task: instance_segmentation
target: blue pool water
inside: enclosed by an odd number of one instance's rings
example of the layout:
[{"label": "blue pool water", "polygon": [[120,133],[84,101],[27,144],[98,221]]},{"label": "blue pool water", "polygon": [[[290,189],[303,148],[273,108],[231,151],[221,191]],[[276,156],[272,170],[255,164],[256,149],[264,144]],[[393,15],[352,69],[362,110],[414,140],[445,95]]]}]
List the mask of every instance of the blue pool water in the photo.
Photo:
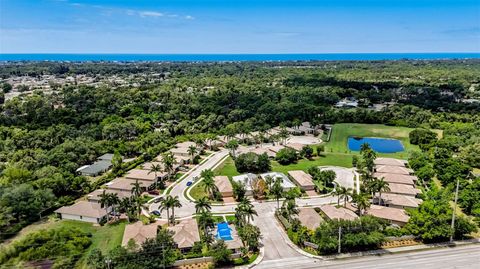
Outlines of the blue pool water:
[{"label": "blue pool water", "polygon": [[360,151],[361,145],[365,143],[369,144],[372,149],[377,152],[382,153],[392,153],[404,151],[404,148],[401,141],[395,139],[373,138],[367,137],[363,138],[353,137],[348,137],[348,146],[350,150],[355,151]]},{"label": "blue pool water", "polygon": [[233,240],[230,229],[227,222],[222,222],[217,224],[217,236],[216,234],[217,239],[221,239],[226,241],[229,240]]}]

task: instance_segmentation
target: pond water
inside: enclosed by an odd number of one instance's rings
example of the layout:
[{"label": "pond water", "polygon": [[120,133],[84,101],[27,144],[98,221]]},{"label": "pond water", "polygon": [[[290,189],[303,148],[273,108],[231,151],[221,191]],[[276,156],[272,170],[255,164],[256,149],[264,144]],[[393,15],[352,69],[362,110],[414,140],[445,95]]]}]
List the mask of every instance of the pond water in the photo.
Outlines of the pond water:
[{"label": "pond water", "polygon": [[348,148],[353,151],[360,151],[361,145],[365,143],[369,144],[372,149],[377,152],[382,153],[394,153],[404,151],[404,148],[400,140],[395,139],[379,138],[363,137],[365,138],[357,137],[348,137]]}]

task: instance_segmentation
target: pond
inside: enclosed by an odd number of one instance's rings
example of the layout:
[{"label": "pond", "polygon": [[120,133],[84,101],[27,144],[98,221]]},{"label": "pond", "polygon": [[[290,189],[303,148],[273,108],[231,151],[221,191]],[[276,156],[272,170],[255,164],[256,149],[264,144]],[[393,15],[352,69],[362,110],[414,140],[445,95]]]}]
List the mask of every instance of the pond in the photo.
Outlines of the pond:
[{"label": "pond", "polygon": [[361,145],[365,143],[369,144],[371,148],[375,151],[379,153],[392,153],[401,152],[405,150],[400,140],[395,139],[379,138],[366,137],[362,138],[363,137],[348,137],[348,148],[353,151],[360,151]]}]

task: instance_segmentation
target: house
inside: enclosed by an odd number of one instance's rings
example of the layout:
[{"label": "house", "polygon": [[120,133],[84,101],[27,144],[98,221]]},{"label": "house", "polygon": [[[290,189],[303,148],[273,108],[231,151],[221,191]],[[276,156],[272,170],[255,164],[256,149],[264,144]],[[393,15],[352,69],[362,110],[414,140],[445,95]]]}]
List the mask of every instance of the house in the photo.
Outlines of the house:
[{"label": "house", "polygon": [[389,193],[403,195],[415,197],[416,196],[421,192],[420,190],[411,185],[402,184],[394,183],[389,183],[389,189],[391,189],[387,192],[385,193]]},{"label": "house", "polygon": [[148,182],[146,183],[154,184],[159,179],[157,178],[162,178],[168,175],[164,172],[157,172],[157,177],[155,177],[155,173],[148,170],[138,169],[132,169],[126,173],[125,177],[128,179],[143,181]]},{"label": "house", "polygon": [[102,195],[104,191],[109,194],[111,193],[115,193],[120,198],[118,199],[128,198],[132,196],[131,192],[114,190],[112,189],[98,189],[88,194],[87,195],[86,197],[88,202],[94,202],[99,203],[101,199],[101,195]]},{"label": "house", "polygon": [[200,237],[198,227],[196,219],[192,218],[184,219],[174,226],[166,228],[174,232],[173,238],[178,248],[183,252],[190,250],[193,246],[195,242],[200,242]]},{"label": "house", "polygon": [[270,177],[275,180],[279,178],[282,180],[281,186],[282,186],[284,190],[288,190],[295,187],[295,184],[291,182],[291,181],[285,174],[278,172],[268,172],[270,173],[266,173],[260,174],[260,177],[264,180],[266,180],[267,177]]},{"label": "house", "polygon": [[315,185],[311,176],[311,175],[308,174],[301,170],[295,170],[291,171],[287,171],[289,176],[301,189],[305,191],[314,190],[315,186]]},{"label": "house", "polygon": [[127,246],[129,241],[132,240],[140,247],[147,239],[155,238],[157,235],[159,227],[166,223],[163,221],[157,221],[153,223],[145,225],[140,221],[130,224],[126,225],[125,228],[122,241],[122,246]]},{"label": "house", "polygon": [[310,123],[311,122],[302,122],[300,126],[297,126],[292,129],[295,129],[297,132],[294,134],[301,134],[299,135],[310,134],[314,134],[316,130],[316,128],[312,127]]},{"label": "house", "polygon": [[214,177],[215,185],[216,185],[218,190],[222,196],[223,198],[232,197],[233,197],[233,188],[231,183],[228,177],[226,176],[216,176]]},{"label": "house", "polygon": [[287,142],[286,147],[291,148],[295,150],[300,152],[303,149],[304,145],[300,143],[288,143]]},{"label": "house", "polygon": [[252,182],[258,178],[258,176],[254,174],[250,173],[246,173],[248,174],[244,174],[232,177],[232,180],[238,183],[244,184],[244,185],[246,189],[246,195],[252,195],[252,190],[253,192],[252,186]]},{"label": "house", "polygon": [[[108,183],[106,183],[107,189],[114,190],[120,192],[124,192],[131,193],[133,188],[133,184],[137,183],[137,180],[122,178],[117,178],[112,181]],[[140,185],[144,190],[150,187],[151,185],[150,183],[143,181],[138,181]]]},{"label": "house", "polygon": [[389,183],[403,184],[408,185],[415,186],[415,182],[417,181],[417,176],[388,173],[379,173],[375,172],[377,173],[373,173],[373,177],[378,178],[382,178]]},{"label": "house", "polygon": [[298,219],[302,225],[306,227],[311,230],[314,230],[320,226],[321,222],[323,222],[323,220],[319,214],[312,208],[299,208]]},{"label": "house", "polygon": [[[241,248],[244,246],[239,236],[235,226],[231,224],[225,224],[228,225],[228,229],[230,230],[230,237],[232,237],[228,239],[224,239],[224,241],[227,247],[227,249],[232,250],[232,254],[234,255],[240,253],[241,253]],[[215,225],[214,234],[217,235],[217,239],[219,239],[218,234],[218,230],[219,224]],[[226,223],[221,223],[224,224]]]},{"label": "house", "polygon": [[255,148],[250,150],[249,152],[252,152],[259,155],[266,153],[269,158],[275,158],[276,154],[276,153],[272,151],[267,148],[259,147],[260,148]]},{"label": "house", "polygon": [[407,161],[393,158],[385,158],[379,157],[374,160],[374,164],[377,165],[397,166],[405,167],[407,163]]},{"label": "house", "polygon": [[98,156],[98,160],[100,160],[112,162],[112,160],[114,156],[114,154],[109,153],[105,153],[107,154],[104,154],[99,157]]},{"label": "house", "polygon": [[283,149],[286,147],[282,145],[276,145],[274,146],[269,146],[268,149],[276,154],[277,153],[282,149]]},{"label": "house", "polygon": [[400,166],[379,165],[376,166],[375,167],[375,172],[380,173],[403,174],[401,175],[412,175],[414,171],[412,169]]},{"label": "house", "polygon": [[373,199],[374,204],[375,203],[379,203],[387,207],[400,208],[400,209],[411,208],[416,208],[421,204],[422,200],[411,196],[402,195],[390,193],[382,193],[381,200],[380,202],[380,198],[377,193]]},{"label": "house", "polygon": [[79,168],[75,171],[77,172],[84,176],[93,176],[91,177],[97,176],[109,170],[111,166],[112,166],[111,161],[99,160],[90,165],[86,165]]},{"label": "house", "polygon": [[342,207],[337,207],[333,205],[328,204],[326,205],[322,205],[320,208],[323,213],[328,219],[333,220],[335,219],[340,220],[354,220],[358,218],[357,214],[356,214],[352,211],[346,208]]},{"label": "house", "polygon": [[400,226],[404,225],[408,222],[409,218],[408,214],[402,209],[387,207],[376,205],[372,205],[366,210],[366,214],[369,215],[374,216],[378,218],[386,220],[393,224]]},{"label": "house", "polygon": [[343,108],[351,108],[358,107],[359,103],[358,102],[355,98],[351,97],[347,97],[349,98],[345,98],[342,100],[338,101],[335,105],[336,107]]},{"label": "house", "polygon": [[54,211],[62,219],[76,220],[81,221],[93,223],[101,223],[105,219],[107,215],[107,211],[111,211],[110,209],[106,210],[105,208],[102,208],[100,204],[95,202],[80,201],[70,206],[64,206]]}]

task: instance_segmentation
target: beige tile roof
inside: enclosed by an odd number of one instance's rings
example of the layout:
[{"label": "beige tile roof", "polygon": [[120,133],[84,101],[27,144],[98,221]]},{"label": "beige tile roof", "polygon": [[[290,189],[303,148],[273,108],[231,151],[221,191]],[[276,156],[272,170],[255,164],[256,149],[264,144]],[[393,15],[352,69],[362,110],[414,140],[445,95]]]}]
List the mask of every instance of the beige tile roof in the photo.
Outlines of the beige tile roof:
[{"label": "beige tile roof", "polygon": [[106,214],[105,208],[101,208],[101,206],[99,203],[93,202],[84,201],[80,201],[70,206],[65,206],[58,209],[54,212],[58,213],[71,215],[88,217],[95,218],[101,218],[105,216]]},{"label": "beige tile roof", "polygon": [[164,166],[162,162],[158,161],[153,161],[151,162],[147,162],[143,164],[142,165],[142,169],[145,170],[151,170],[153,165],[159,165],[162,169],[163,171],[164,167]]},{"label": "beige tile roof", "polygon": [[381,158],[376,158],[374,161],[375,165],[383,165],[394,166],[398,166],[405,167],[405,166],[407,162],[404,160],[397,159],[393,158],[387,158],[379,157]]},{"label": "beige tile roof", "polygon": [[200,241],[199,231],[196,220],[192,218],[186,219],[181,220],[179,224],[167,228],[175,233],[173,239],[180,249],[193,247],[194,243]]},{"label": "beige tile roof", "polygon": [[389,173],[375,173],[372,175],[376,178],[384,178],[386,182],[393,183],[410,185],[414,186],[417,179],[417,177],[409,175],[405,175]]},{"label": "beige tile roof", "polygon": [[195,146],[196,148],[196,144],[195,142],[187,141],[185,142],[178,143],[174,146],[176,146],[176,148],[187,148],[187,149],[191,146]]},{"label": "beige tile roof", "polygon": [[389,187],[390,191],[388,191],[388,193],[401,194],[414,196],[422,192],[420,190],[415,188],[414,186],[410,185],[394,183],[389,183]]},{"label": "beige tile roof", "polygon": [[[132,184],[133,184],[137,181],[136,180],[123,178],[118,178],[106,184],[107,188],[110,189],[125,191],[126,191],[130,192],[133,187]],[[142,187],[146,188],[150,186],[150,184],[144,181],[140,181],[141,180],[138,181],[141,186]]]},{"label": "beige tile roof", "polygon": [[[129,171],[128,171],[125,177],[128,179],[136,179],[146,181],[154,181],[155,179],[155,175],[152,171],[152,174],[149,170],[137,169],[133,169]],[[157,176],[159,176],[163,173],[161,172],[157,172]]]},{"label": "beige tile roof", "polygon": [[87,195],[87,199],[90,201],[100,201],[100,196],[105,190],[105,193],[115,193],[121,199],[130,197],[132,194],[128,192],[110,189],[98,189],[92,192]]},{"label": "beige tile roof", "polygon": [[255,148],[249,151],[252,152],[256,154],[260,155],[264,153],[268,154],[266,155],[270,157],[274,157],[276,156],[275,152],[272,151],[266,148]]},{"label": "beige tile roof", "polygon": [[301,170],[295,170],[291,171],[288,171],[288,173],[293,179],[296,183],[302,187],[314,186],[313,180],[311,176],[311,175],[308,174]]},{"label": "beige tile roof", "polygon": [[274,146],[269,146],[268,149],[273,152],[276,153],[282,149],[286,147],[282,145],[276,145]]},{"label": "beige tile roof", "polygon": [[389,173],[398,174],[409,175],[413,173],[413,170],[409,168],[398,166],[379,165],[378,164],[375,168],[375,171],[379,173]]},{"label": "beige tile roof", "polygon": [[125,228],[122,241],[122,246],[126,246],[131,238],[133,239],[137,245],[141,246],[140,245],[150,238],[155,238],[157,234],[158,226],[165,224],[165,222],[161,222],[157,221],[157,222],[145,225],[140,221],[134,222],[136,223],[126,225]]},{"label": "beige tile roof", "polygon": [[217,187],[220,193],[229,193],[233,192],[233,188],[231,183],[227,176],[215,176],[214,178],[215,184]]},{"label": "beige tile roof", "polygon": [[402,195],[398,194],[386,193],[382,193],[382,197],[381,197],[384,204],[414,208],[418,207],[422,200],[411,196]]},{"label": "beige tile roof", "polygon": [[171,152],[175,155],[183,155],[187,156],[189,155],[188,148],[187,148],[181,147],[183,148],[173,148],[169,150]]},{"label": "beige tile roof", "polygon": [[354,220],[359,217],[352,211],[343,207],[338,208],[332,205],[326,204],[328,205],[322,205],[320,208],[329,219],[334,220],[332,219],[345,220]]},{"label": "beige tile roof", "polygon": [[374,216],[382,219],[399,222],[403,223],[407,223],[409,219],[409,217],[405,210],[396,208],[387,207],[376,205],[371,205],[369,209],[366,212],[366,214]]},{"label": "beige tile roof", "polygon": [[312,208],[299,208],[298,218],[302,225],[306,227],[311,230],[314,230],[320,226],[320,224],[323,220],[319,214]]}]

